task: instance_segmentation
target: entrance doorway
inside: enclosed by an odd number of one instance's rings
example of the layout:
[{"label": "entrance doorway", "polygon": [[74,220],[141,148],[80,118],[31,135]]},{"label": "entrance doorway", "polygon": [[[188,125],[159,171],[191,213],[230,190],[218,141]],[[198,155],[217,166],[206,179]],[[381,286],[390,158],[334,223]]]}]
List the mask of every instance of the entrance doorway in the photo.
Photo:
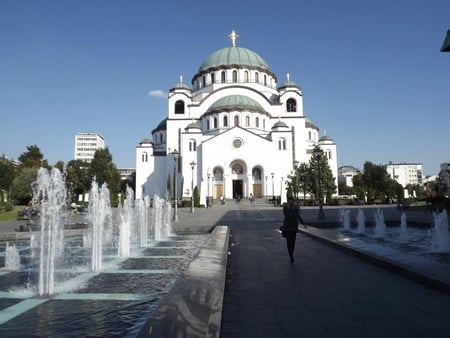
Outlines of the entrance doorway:
[{"label": "entrance doorway", "polygon": [[243,197],[243,180],[241,179],[235,179],[237,180],[233,180],[233,198],[238,197],[236,196]]}]

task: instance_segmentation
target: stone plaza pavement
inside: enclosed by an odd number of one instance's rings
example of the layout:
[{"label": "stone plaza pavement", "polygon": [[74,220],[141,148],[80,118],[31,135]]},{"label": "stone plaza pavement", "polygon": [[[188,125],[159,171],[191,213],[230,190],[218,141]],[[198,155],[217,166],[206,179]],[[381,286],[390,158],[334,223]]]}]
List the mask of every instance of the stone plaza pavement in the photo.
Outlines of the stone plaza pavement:
[{"label": "stone plaza pavement", "polygon": [[[325,225],[338,222],[340,208],[325,206],[325,221],[317,221],[318,207],[302,208],[302,215],[309,227],[298,234],[295,253],[295,263],[290,263],[285,241],[277,230],[282,223],[282,209],[258,201],[254,208],[246,199],[237,204],[233,201],[207,209],[196,209],[192,214],[188,208],[178,209],[179,221],[174,224],[177,232],[203,232],[213,230],[212,239],[193,261],[184,278],[177,282],[155,315],[159,320],[149,320],[139,336],[146,337],[284,337],[450,337],[450,265],[436,263],[400,253],[349,242],[320,230]],[[405,211],[408,221],[429,224],[432,220],[431,214],[409,211]],[[393,206],[376,206],[384,211],[385,221],[400,220],[401,212]],[[0,223],[0,233],[16,228],[17,224]]]}]

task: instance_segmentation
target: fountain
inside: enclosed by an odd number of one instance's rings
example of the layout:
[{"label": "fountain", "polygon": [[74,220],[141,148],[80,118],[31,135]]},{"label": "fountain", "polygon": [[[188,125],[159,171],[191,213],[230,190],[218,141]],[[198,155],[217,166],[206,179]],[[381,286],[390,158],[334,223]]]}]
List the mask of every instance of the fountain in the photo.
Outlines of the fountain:
[{"label": "fountain", "polygon": [[6,246],[5,255],[5,269],[13,271],[16,271],[20,269],[20,256],[19,251],[15,245],[14,244],[10,245],[7,242]]},{"label": "fountain", "polygon": [[343,227],[344,231],[348,231],[351,229],[350,226],[350,210],[348,209],[341,209],[340,211],[339,218]]},{"label": "fountain", "polygon": [[400,240],[405,241],[406,241],[410,238],[407,227],[407,218],[405,213],[403,212],[401,216],[400,231]]},{"label": "fountain", "polygon": [[376,211],[374,215],[375,221],[375,237],[380,238],[384,238],[385,236],[386,230],[386,226],[385,224],[383,211],[379,209],[376,209]]},{"label": "fountain", "polygon": [[365,232],[365,217],[363,209],[359,209],[357,215],[357,233],[362,234],[366,233]]},{"label": "fountain", "polygon": [[53,168],[50,173],[43,167],[38,170],[37,180],[34,185],[33,190],[33,200],[39,202],[40,224],[40,252],[39,275],[39,295],[52,295],[54,291],[55,275],[55,266],[63,251],[64,229],[64,221],[66,202],[66,192],[65,183],[62,174],[57,168]]},{"label": "fountain", "polygon": [[109,191],[105,182],[99,189],[97,182],[94,179],[89,196],[89,201],[88,216],[92,230],[87,234],[91,239],[87,241],[90,245],[92,249],[92,254],[91,267],[92,271],[97,272],[102,269],[103,247],[103,242],[111,239],[111,223],[112,213],[110,203]]},{"label": "fountain", "polygon": [[[34,191],[36,199],[40,201],[41,232],[30,232],[29,239],[19,240],[12,245],[0,242],[0,257],[15,257],[14,269],[0,269],[0,331],[2,336],[63,336],[69,334],[75,336],[135,336],[194,256],[206,239],[207,235],[177,236],[170,231],[170,205],[155,195],[152,209],[148,199],[139,207],[133,206],[133,196],[127,198],[124,205],[110,213],[109,204],[109,193],[105,184],[100,187],[93,181],[89,199],[88,231],[64,229],[67,220],[65,197],[66,190],[63,176],[56,168],[50,172],[40,168]],[[147,236],[151,219],[153,229],[160,229],[154,236],[165,240],[157,241]],[[119,254],[118,246],[122,245],[122,255]],[[119,239],[121,233],[126,240]],[[124,222],[128,228],[123,227]]]},{"label": "fountain", "polygon": [[434,224],[432,235],[432,248],[433,252],[445,252],[450,251],[450,239],[447,213],[445,210],[440,213],[433,214]]}]

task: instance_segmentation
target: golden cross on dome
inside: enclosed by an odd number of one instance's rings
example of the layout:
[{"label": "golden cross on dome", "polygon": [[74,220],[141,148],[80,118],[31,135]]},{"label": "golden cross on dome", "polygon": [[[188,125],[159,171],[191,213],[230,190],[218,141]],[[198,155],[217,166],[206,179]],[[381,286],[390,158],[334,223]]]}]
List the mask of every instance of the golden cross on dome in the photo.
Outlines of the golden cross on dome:
[{"label": "golden cross on dome", "polygon": [[236,45],[236,39],[240,36],[237,34],[236,33],[234,30],[227,36],[231,39],[232,43],[232,47],[235,47]]}]

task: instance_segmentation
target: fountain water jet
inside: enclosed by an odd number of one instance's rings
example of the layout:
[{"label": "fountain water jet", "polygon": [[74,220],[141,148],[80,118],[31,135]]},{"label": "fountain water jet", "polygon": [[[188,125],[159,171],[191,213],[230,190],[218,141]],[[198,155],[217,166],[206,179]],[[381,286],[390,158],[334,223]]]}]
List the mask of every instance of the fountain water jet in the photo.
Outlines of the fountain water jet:
[{"label": "fountain water jet", "polygon": [[432,250],[435,252],[445,252],[450,251],[450,238],[448,222],[447,213],[445,210],[440,213],[434,213],[433,215],[434,221],[434,225],[432,237]]},{"label": "fountain water jet", "polygon": [[120,212],[119,237],[118,255],[121,257],[129,257],[131,250],[131,227],[134,223],[133,202],[133,192],[131,188],[127,186],[126,198],[121,208],[119,208]]},{"label": "fountain water jet", "polygon": [[148,234],[149,216],[150,200],[148,196],[144,196],[146,197],[144,199],[140,199],[136,201],[136,207],[138,208],[139,220],[140,245],[141,248],[146,248],[148,245]]},{"label": "fountain water jet", "polygon": [[350,210],[348,209],[341,209],[340,212],[339,218],[342,224],[344,230],[346,231],[350,230]]},{"label": "fountain water jet", "polygon": [[5,251],[5,269],[7,270],[16,271],[20,269],[20,256],[18,248],[13,244],[9,246],[9,243],[7,243]]},{"label": "fountain water jet", "polygon": [[103,241],[111,239],[111,228],[110,228],[112,217],[112,213],[110,203],[110,195],[106,183],[104,183],[99,190],[97,181],[96,183],[95,179],[92,183],[89,199],[88,217],[91,224],[91,231],[88,242],[92,247],[92,253],[91,270],[96,273],[102,269]]},{"label": "fountain water jet", "polygon": [[376,225],[375,230],[375,237],[380,238],[381,238],[385,237],[386,227],[384,219],[384,215],[382,210],[378,209],[377,209],[374,215]]},{"label": "fountain water jet", "polygon": [[361,209],[359,209],[357,215],[357,222],[358,224],[357,229],[357,233],[361,234],[365,233],[365,218],[364,211]]},{"label": "fountain water jet", "polygon": [[406,214],[403,212],[401,216],[400,231],[400,238],[401,240],[406,241],[409,239],[409,235],[407,227],[407,221]]},{"label": "fountain water jet", "polygon": [[54,292],[54,276],[56,259],[62,254],[63,250],[64,224],[66,201],[66,188],[63,176],[57,168],[53,168],[50,173],[46,168],[40,168],[38,171],[37,179],[33,187],[33,199],[40,202],[40,249],[39,282],[39,295],[52,295]]}]

